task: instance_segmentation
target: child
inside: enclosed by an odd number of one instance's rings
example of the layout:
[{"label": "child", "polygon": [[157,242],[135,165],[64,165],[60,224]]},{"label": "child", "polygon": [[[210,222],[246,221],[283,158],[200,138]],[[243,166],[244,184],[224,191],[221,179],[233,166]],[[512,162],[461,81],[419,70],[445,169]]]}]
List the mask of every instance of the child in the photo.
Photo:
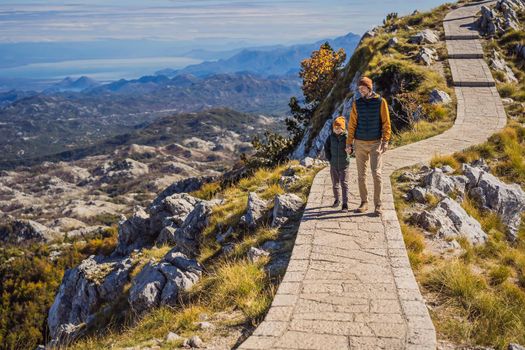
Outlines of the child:
[{"label": "child", "polygon": [[334,196],[335,200],[332,207],[338,207],[341,203],[339,199],[339,188],[342,187],[342,210],[344,211],[348,210],[348,169],[350,161],[350,157],[345,150],[346,146],[346,140],[347,134],[345,126],[345,117],[339,116],[334,120],[332,132],[326,140],[324,148],[326,157],[330,164],[330,171]]}]

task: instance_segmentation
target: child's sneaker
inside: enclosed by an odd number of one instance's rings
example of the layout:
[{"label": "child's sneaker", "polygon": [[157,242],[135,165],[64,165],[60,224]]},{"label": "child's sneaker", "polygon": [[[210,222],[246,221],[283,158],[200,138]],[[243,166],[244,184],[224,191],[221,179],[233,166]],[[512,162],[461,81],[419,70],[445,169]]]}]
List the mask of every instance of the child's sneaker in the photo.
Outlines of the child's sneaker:
[{"label": "child's sneaker", "polygon": [[340,205],[340,201],[337,199],[336,199],[333,204],[332,207],[336,208],[337,207]]},{"label": "child's sneaker", "polygon": [[348,211],[348,206],[345,202],[342,206],[342,209],[341,210],[345,212]]}]

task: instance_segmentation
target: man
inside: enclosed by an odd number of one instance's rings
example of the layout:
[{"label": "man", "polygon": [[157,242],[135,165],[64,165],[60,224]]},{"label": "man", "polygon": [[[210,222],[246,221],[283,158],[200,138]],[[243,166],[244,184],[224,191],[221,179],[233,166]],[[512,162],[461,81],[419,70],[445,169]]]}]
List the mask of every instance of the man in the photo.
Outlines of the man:
[{"label": "man", "polygon": [[368,210],[368,193],[366,185],[366,170],[369,159],[371,167],[374,185],[374,196],[375,214],[379,216],[382,212],[382,203],[381,199],[382,185],[381,171],[382,165],[382,154],[388,149],[388,145],[391,135],[391,130],[390,117],[386,100],[373,91],[373,83],[371,79],[367,77],[361,77],[358,87],[361,97],[353,101],[348,128],[347,143],[346,151],[350,154],[355,152],[358,175],[358,184],[361,203],[356,212],[363,213]]}]

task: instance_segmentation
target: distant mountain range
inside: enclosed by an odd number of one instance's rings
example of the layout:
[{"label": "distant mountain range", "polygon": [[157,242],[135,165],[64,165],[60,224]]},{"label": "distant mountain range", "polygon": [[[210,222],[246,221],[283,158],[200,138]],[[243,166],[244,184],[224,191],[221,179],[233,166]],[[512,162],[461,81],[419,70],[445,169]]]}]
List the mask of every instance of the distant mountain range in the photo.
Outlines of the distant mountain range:
[{"label": "distant mountain range", "polygon": [[301,61],[310,56],[312,51],[319,49],[320,45],[326,41],[335,49],[343,48],[349,58],[360,40],[360,36],[352,33],[333,39],[321,40],[311,44],[304,44],[289,46],[276,46],[248,49],[244,49],[228,58],[214,61],[207,61],[178,70],[166,69],[156,72],[156,74],[171,76],[190,74],[197,76],[205,76],[222,73],[249,72],[267,76],[272,75],[295,74],[299,71]]},{"label": "distant mountain range", "polygon": [[101,84],[86,76],[79,77],[81,78],[75,79],[68,77],[65,78],[61,81],[42,91],[47,94],[52,93],[68,91],[79,92],[83,90],[95,87]]},{"label": "distant mountain range", "polygon": [[147,125],[160,117],[181,112],[196,112],[215,107],[227,106],[238,111],[256,114],[284,114],[289,109],[287,105],[290,97],[301,93],[299,79],[292,77],[265,78],[249,74],[224,74],[201,78],[190,76],[178,76],[172,79],[162,76],[143,77],[136,80],[123,80],[110,84],[98,86],[78,92],[69,92],[29,95],[0,108],[0,163],[19,162],[23,163],[27,160],[87,147]]}]

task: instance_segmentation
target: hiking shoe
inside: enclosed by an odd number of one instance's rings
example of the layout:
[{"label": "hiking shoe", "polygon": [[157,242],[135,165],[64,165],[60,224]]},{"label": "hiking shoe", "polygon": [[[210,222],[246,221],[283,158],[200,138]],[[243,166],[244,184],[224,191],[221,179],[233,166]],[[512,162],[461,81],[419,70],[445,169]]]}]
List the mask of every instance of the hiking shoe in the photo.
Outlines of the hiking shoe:
[{"label": "hiking shoe", "polygon": [[376,205],[375,208],[375,214],[379,216],[380,215],[382,214],[383,210],[382,211],[382,206],[380,205]]},{"label": "hiking shoe", "polygon": [[340,201],[339,200],[335,200],[332,206],[333,207],[335,208],[339,206],[340,205]]},{"label": "hiking shoe", "polygon": [[341,210],[345,212],[348,211],[348,206],[345,202],[342,206],[342,209]]},{"label": "hiking shoe", "polygon": [[357,213],[363,213],[367,211],[368,210],[368,206],[367,202],[362,202],[361,204],[356,210]]}]

